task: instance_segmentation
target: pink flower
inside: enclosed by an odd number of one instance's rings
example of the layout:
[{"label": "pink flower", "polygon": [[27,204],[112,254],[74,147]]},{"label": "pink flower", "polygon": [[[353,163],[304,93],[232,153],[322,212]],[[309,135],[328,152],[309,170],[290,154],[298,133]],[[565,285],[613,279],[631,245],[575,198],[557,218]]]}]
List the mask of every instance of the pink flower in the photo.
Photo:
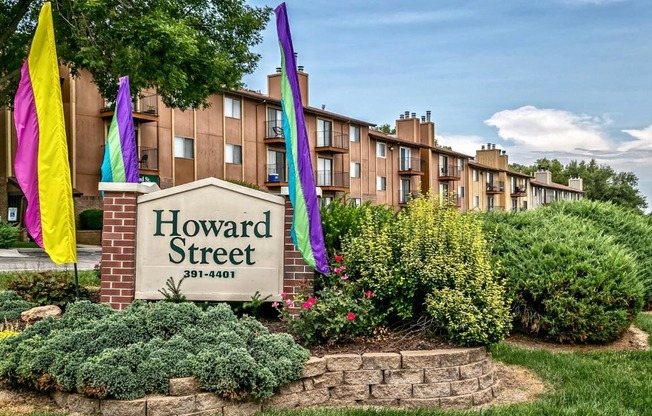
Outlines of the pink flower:
[{"label": "pink flower", "polygon": [[342,265],[341,268],[342,271],[346,270],[346,266],[344,265]]},{"label": "pink flower", "polygon": [[309,303],[312,305],[314,305],[316,303],[316,299],[313,297],[309,297],[307,301]]},{"label": "pink flower", "polygon": [[285,301],[286,305],[289,307],[294,307],[294,302],[291,300],[289,299]]},{"label": "pink flower", "polygon": [[335,257],[335,261],[337,262],[341,262],[343,259],[343,257],[339,255],[336,255]]},{"label": "pink flower", "polygon": [[337,274],[341,273],[342,269],[338,267],[339,268],[335,268],[334,271],[336,274]]},{"label": "pink flower", "polygon": [[371,298],[373,295],[373,293],[369,290],[365,292],[365,297]]},{"label": "pink flower", "polygon": [[280,303],[275,301],[276,302],[274,302],[270,305],[274,308],[278,308],[280,305]]},{"label": "pink flower", "polygon": [[351,312],[347,314],[347,317],[346,315],[348,321],[353,321],[355,318],[355,314]]},{"label": "pink flower", "polygon": [[341,280],[348,280],[349,277],[348,274],[344,274],[346,275],[341,276]]},{"label": "pink flower", "polygon": [[286,292],[282,292],[280,296],[284,299],[285,299],[287,295]]},{"label": "pink flower", "polygon": [[313,305],[309,302],[304,302],[302,305],[303,308],[306,309],[310,308]]}]

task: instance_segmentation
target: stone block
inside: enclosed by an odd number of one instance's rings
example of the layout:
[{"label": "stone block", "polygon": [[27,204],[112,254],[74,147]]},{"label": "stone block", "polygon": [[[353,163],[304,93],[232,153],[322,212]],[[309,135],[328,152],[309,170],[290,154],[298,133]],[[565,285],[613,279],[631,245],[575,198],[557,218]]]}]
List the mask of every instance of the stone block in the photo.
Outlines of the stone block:
[{"label": "stone block", "polygon": [[386,384],[380,384],[376,385],[371,385],[371,398],[381,400],[393,399],[397,399],[412,398],[412,384],[396,384],[392,385]]},{"label": "stone block", "polygon": [[405,369],[401,370],[384,370],[384,382],[387,384],[416,384],[423,383],[424,377],[424,369]]},{"label": "stone block", "polygon": [[451,395],[451,388],[449,382],[443,382],[445,383],[423,384],[417,384],[413,385],[413,398],[421,399],[442,397]]},{"label": "stone block", "polygon": [[146,399],[142,399],[132,400],[102,400],[100,404],[100,409],[102,416],[146,416]]},{"label": "stone block", "polygon": [[460,379],[466,379],[477,378],[483,374],[482,370],[483,368],[483,362],[476,362],[466,365],[462,365],[459,367],[460,371]]},{"label": "stone block", "polygon": [[485,374],[486,374],[493,371],[494,369],[494,365],[492,359],[489,357],[482,361],[483,367],[482,371],[484,375]]},{"label": "stone block", "polygon": [[473,403],[473,398],[471,394],[465,395],[448,397],[444,397],[440,399],[440,403],[442,408],[449,409],[453,408],[458,409],[464,409],[472,407]]},{"label": "stone block", "polygon": [[62,392],[58,391],[56,391],[52,393],[52,397],[59,407],[64,408],[68,407],[67,406],[67,399],[69,395],[69,393]]},{"label": "stone block", "polygon": [[99,413],[100,409],[100,401],[97,399],[91,399],[79,394],[69,394],[66,401],[66,408],[71,411],[75,413],[88,414],[94,414]]},{"label": "stone block", "polygon": [[402,361],[402,369],[408,369],[436,368],[440,367],[440,355],[438,350],[426,350],[424,351],[401,351]]},{"label": "stone block", "polygon": [[490,372],[490,373],[478,377],[479,383],[479,387],[481,390],[490,387],[494,384],[494,372]]},{"label": "stone block", "polygon": [[284,395],[300,392],[304,390],[304,385],[303,380],[296,380],[279,387],[279,394]]},{"label": "stone block", "polygon": [[365,353],[362,356],[363,365],[362,363],[362,369],[368,370],[377,369],[383,370],[394,369],[401,369],[401,355],[397,353]]},{"label": "stone block", "polygon": [[319,404],[321,404],[329,400],[330,397],[328,388],[321,388],[305,391],[298,395],[298,406],[301,407],[313,406]]},{"label": "stone block", "polygon": [[355,371],[344,371],[344,383],[354,385],[363,385],[378,384],[382,383],[383,379],[383,370],[357,370]]},{"label": "stone block", "polygon": [[263,410],[283,410],[292,409],[297,407],[299,403],[299,397],[300,393],[291,393],[289,394],[283,394],[285,395],[278,394],[267,400],[263,405]]},{"label": "stone block", "polygon": [[311,381],[310,388],[327,388],[336,386],[344,384],[344,372],[340,371],[338,372],[327,372],[319,376],[304,380],[304,382],[306,385],[306,390],[309,390],[307,381]]},{"label": "stone block", "polygon": [[440,361],[441,367],[450,367],[464,365],[469,363],[469,349],[461,349],[449,349],[441,350],[440,355]]},{"label": "stone block", "polygon": [[384,407],[382,408],[391,407],[399,407],[399,399],[366,399],[368,400],[363,400],[358,403],[366,408],[371,408]]},{"label": "stone block", "polygon": [[195,394],[201,392],[200,383],[198,379],[193,377],[188,377],[184,378],[175,378],[169,380],[169,396],[183,396]]},{"label": "stone block", "polygon": [[500,380],[496,379],[492,387],[492,392],[494,397],[496,398],[500,396],[501,390],[501,384]]},{"label": "stone block", "polygon": [[213,393],[200,393],[195,396],[195,407],[197,411],[215,410],[220,409],[226,404],[226,401]]},{"label": "stone block", "polygon": [[262,405],[258,403],[252,402],[243,402],[241,403],[234,403],[227,405],[223,406],[223,416],[250,416],[262,410]]},{"label": "stone block", "polygon": [[369,385],[343,385],[341,386],[337,386],[330,389],[330,395],[331,399],[336,400],[364,400],[369,398]]},{"label": "stone block", "polygon": [[468,349],[469,355],[469,363],[482,361],[487,358],[487,352],[485,347],[473,347],[475,348],[470,348]]},{"label": "stone block", "polygon": [[411,398],[413,399],[401,399],[399,404],[403,407],[412,409],[415,408],[433,408],[440,407],[440,399],[436,398],[426,399],[417,399]]},{"label": "stone block", "polygon": [[362,366],[362,357],[357,354],[338,354],[336,355],[327,355],[323,358],[326,360],[326,367],[328,371],[348,371],[359,370]]},{"label": "stone block", "polygon": [[426,383],[436,383],[454,381],[459,380],[460,374],[459,367],[455,366],[456,367],[447,367],[432,369],[434,368],[429,368],[425,369],[425,375],[424,373]]},{"label": "stone block", "polygon": [[193,413],[195,410],[195,395],[190,396],[180,396],[176,397],[166,396],[148,396],[146,400],[147,402],[147,416],[166,416]]},{"label": "stone block", "polygon": [[324,358],[312,357],[305,363],[301,377],[303,378],[316,376],[322,374],[326,372],[326,361]]},{"label": "stone block", "polygon": [[472,394],[473,400],[473,405],[480,405],[488,403],[493,399],[493,395],[492,390],[491,388],[487,388],[482,390],[481,390]]},{"label": "stone block", "polygon": [[463,380],[451,382],[451,395],[455,396],[473,393],[479,389],[479,383],[477,378],[475,379]]}]

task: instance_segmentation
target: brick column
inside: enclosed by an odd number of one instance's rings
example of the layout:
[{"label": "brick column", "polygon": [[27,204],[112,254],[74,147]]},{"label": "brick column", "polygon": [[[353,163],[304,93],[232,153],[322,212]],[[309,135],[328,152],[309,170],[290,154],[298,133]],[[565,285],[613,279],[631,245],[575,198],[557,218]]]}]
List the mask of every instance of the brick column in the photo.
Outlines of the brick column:
[{"label": "brick column", "polygon": [[[292,222],[293,208],[288,197],[286,196],[285,208],[284,235],[284,273],[283,290],[288,296],[288,298],[293,299],[295,295],[303,291],[307,291],[312,292],[314,278],[316,273],[304,260],[301,254],[296,248],[293,243],[290,234],[290,230]],[[296,312],[300,309],[299,305],[291,311]]]},{"label": "brick column", "polygon": [[101,303],[109,303],[114,309],[123,310],[134,300],[136,269],[136,238],[137,216],[137,198],[142,194],[159,190],[158,186],[145,185],[133,183],[100,183],[99,190],[104,191],[103,210],[102,257],[102,271],[101,276],[100,299]]}]

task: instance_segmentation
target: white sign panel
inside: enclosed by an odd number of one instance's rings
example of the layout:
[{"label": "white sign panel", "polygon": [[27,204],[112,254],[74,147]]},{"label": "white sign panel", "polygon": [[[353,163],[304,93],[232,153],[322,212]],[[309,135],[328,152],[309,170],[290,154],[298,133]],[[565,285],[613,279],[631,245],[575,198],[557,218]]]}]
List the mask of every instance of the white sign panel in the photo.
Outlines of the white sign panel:
[{"label": "white sign panel", "polygon": [[271,294],[275,299],[283,290],[283,265],[285,198],[243,187],[213,178],[209,178],[188,184],[141,196],[138,200],[136,287],[135,297],[139,299],[160,299],[164,296],[158,291],[165,287],[167,278],[172,277],[176,283],[185,278],[181,286],[181,292],[190,300],[250,300],[257,290],[263,297]]},{"label": "white sign panel", "polygon": [[7,219],[9,222],[13,222],[17,221],[17,210],[19,210],[15,207],[9,207],[8,210],[8,215]]}]

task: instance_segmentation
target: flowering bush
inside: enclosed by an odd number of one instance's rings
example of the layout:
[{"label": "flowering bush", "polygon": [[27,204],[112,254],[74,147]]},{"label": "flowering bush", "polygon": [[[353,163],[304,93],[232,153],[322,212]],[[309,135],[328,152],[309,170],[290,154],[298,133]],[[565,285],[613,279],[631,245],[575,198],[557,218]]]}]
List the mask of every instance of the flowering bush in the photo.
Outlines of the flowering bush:
[{"label": "flowering bush", "polygon": [[[342,262],[342,256],[336,256],[336,263],[332,269],[332,273],[323,279],[329,283],[314,295],[298,294],[293,300],[282,294],[283,302],[275,302],[272,306],[277,308],[283,316],[289,319],[289,329],[300,336],[305,344],[313,344],[326,342],[334,343],[343,338],[367,335],[371,333],[380,322],[373,310],[372,292],[349,280],[346,267]],[[289,316],[292,308],[299,308],[298,316],[293,319]]]}]

